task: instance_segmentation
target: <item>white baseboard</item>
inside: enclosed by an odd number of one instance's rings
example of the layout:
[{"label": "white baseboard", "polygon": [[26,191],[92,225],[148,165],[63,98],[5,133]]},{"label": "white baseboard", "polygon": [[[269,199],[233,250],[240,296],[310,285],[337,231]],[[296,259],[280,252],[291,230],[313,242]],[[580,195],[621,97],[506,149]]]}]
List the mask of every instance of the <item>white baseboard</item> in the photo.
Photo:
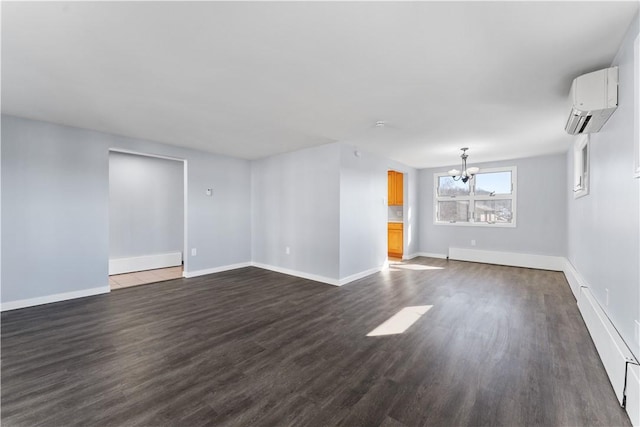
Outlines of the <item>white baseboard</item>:
[{"label": "white baseboard", "polygon": [[417,256],[435,258],[442,259],[446,259],[447,257],[447,255],[445,254],[435,253],[421,252],[417,252],[413,257]]},{"label": "white baseboard", "polygon": [[183,272],[183,277],[189,278],[216,273],[247,267],[251,266],[253,264],[250,262],[242,262],[244,263],[239,263],[217,267],[212,268],[193,271],[187,271]]},{"label": "white baseboard", "polygon": [[70,292],[56,294],[33,298],[13,301],[5,302],[1,303],[1,311],[6,311],[56,302],[96,295],[108,293],[110,292],[110,286],[102,286],[99,287]]},{"label": "white baseboard", "polygon": [[633,425],[636,427],[640,426],[640,366],[628,364],[626,392],[626,410]]},{"label": "white baseboard", "polygon": [[280,267],[256,262],[246,262],[190,272],[184,272],[184,278],[190,278],[210,274],[236,269],[251,266],[284,274],[328,284],[335,286],[340,286],[381,271],[382,267],[371,269],[354,274],[341,279],[336,279],[318,275]]},{"label": "white baseboard", "polygon": [[374,268],[350,275],[341,279],[336,279],[324,276],[317,275],[275,266],[254,262],[250,263],[256,267],[284,274],[302,278],[319,282],[335,286],[342,286],[354,281],[376,273],[382,270],[383,266]]},{"label": "white baseboard", "polygon": [[339,280],[339,285],[341,286],[362,278],[366,277],[373,274],[380,272],[382,269],[382,267],[378,267],[360,272],[346,277]]},{"label": "white baseboard", "polygon": [[587,283],[582,277],[575,269],[569,260],[565,258],[565,265],[563,271],[572,292],[576,300],[578,300],[580,293],[580,286],[588,287]]},{"label": "white baseboard", "polygon": [[302,278],[319,282],[329,284],[335,286],[341,286],[340,280],[336,279],[327,277],[284,268],[256,262],[252,262],[251,264],[256,267],[280,273]]},{"label": "white baseboard", "polygon": [[601,306],[591,293],[589,285],[568,259],[566,258],[564,272],[565,276],[576,299],[581,314],[607,373],[617,398],[622,404],[623,394],[625,394],[625,408],[633,425],[639,427],[640,423],[640,367],[626,362],[630,359],[635,359]]},{"label": "white baseboard", "polygon": [[625,379],[627,372],[627,362],[631,361],[635,362],[635,358],[624,342],[605,312],[600,306],[588,287],[581,287],[578,302],[578,307],[600,357],[619,402],[622,404],[625,390]]},{"label": "white baseboard", "polygon": [[171,253],[166,253],[133,257],[109,259],[109,275],[121,274],[138,271],[171,267],[182,265],[182,252],[175,252]]},{"label": "white baseboard", "polygon": [[510,266],[530,268],[557,271],[563,271],[565,266],[566,258],[558,256],[553,256],[519,253],[491,251],[483,250],[460,248],[449,248],[449,259]]}]

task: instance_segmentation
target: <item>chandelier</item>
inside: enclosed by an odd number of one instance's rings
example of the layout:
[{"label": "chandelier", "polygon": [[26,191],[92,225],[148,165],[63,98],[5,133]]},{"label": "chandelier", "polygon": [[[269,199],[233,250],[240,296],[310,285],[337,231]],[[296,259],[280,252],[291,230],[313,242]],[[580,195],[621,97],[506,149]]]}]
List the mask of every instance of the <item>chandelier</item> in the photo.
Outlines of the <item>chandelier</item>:
[{"label": "chandelier", "polygon": [[462,167],[461,171],[454,169],[448,171],[448,174],[453,177],[455,181],[461,180],[465,184],[468,180],[473,178],[473,176],[479,172],[479,167],[473,167],[467,168],[467,160],[468,156],[466,153],[469,147],[465,147],[460,149],[464,152],[461,155],[462,163]]}]

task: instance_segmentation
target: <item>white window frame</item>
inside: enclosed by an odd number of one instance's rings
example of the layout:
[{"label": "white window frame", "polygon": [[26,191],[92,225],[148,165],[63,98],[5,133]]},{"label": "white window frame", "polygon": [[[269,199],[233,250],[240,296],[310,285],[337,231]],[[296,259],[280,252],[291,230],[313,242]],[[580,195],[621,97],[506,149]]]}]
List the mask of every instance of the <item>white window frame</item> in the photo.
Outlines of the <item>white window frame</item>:
[{"label": "white window frame", "polygon": [[640,126],[638,116],[640,113],[640,35],[636,37],[634,44],[634,101],[634,109],[635,113],[634,118],[634,157],[633,174],[634,178],[640,178]]},{"label": "white window frame", "polygon": [[[585,196],[589,194],[590,157],[589,134],[578,137],[574,144],[574,149],[573,164],[574,168],[573,191],[575,199]],[[586,154],[586,159],[584,158]]]},{"label": "white window frame", "polygon": [[[510,167],[488,168],[482,168],[477,175],[485,173],[506,172],[511,172],[512,194],[497,194],[493,196],[484,195],[480,196],[475,196],[475,177],[469,181],[470,185],[470,192],[468,196],[438,196],[439,177],[450,176],[448,173],[434,173],[433,222],[435,225],[458,226],[492,227],[499,228],[515,228],[517,217],[517,166]],[[499,223],[475,222],[474,208],[475,202],[482,200],[512,200],[512,223]],[[469,221],[463,222],[438,221],[438,201],[462,201],[469,200]]]}]

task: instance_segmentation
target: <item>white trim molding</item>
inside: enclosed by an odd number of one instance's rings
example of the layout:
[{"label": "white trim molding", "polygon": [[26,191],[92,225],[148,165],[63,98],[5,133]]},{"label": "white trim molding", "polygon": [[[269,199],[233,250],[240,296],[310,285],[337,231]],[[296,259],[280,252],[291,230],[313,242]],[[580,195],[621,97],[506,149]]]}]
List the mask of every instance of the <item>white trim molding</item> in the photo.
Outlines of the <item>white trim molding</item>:
[{"label": "white trim molding", "polygon": [[627,364],[628,371],[627,372],[626,397],[626,404],[625,409],[629,416],[633,426],[640,426],[640,366],[637,365]]},{"label": "white trim molding", "polygon": [[575,299],[578,300],[580,293],[580,288],[584,286],[584,287],[588,287],[586,282],[573,266],[569,260],[565,258],[565,265],[563,271]]},{"label": "white trim molding", "polygon": [[640,368],[636,359],[629,349],[604,310],[590,291],[590,286],[567,258],[565,260],[564,274],[577,301],[578,308],[604,367],[620,404],[624,404],[625,409],[628,414],[633,425],[640,426]]},{"label": "white trim molding", "polygon": [[640,35],[638,35],[634,42],[634,113],[634,152],[633,175],[634,178],[640,178],[640,122],[637,117],[640,113]]},{"label": "white trim molding", "polygon": [[574,143],[573,159],[574,179],[572,190],[574,195],[574,199],[580,198],[589,194],[590,158],[590,139],[589,134],[583,134],[578,137]]},{"label": "white trim molding", "polygon": [[251,263],[252,266],[288,275],[302,278],[335,286],[341,286],[340,280],[337,279],[299,271],[275,266],[256,262]]},{"label": "white trim molding", "polygon": [[187,278],[191,278],[200,276],[222,272],[242,268],[252,266],[252,262],[245,262],[233,264],[217,267],[212,268],[193,271],[183,271],[183,277]]},{"label": "white trim molding", "polygon": [[339,286],[341,286],[371,275],[380,272],[384,268],[380,267],[375,267],[377,268],[374,268],[359,272],[343,278],[339,280]]},{"label": "white trim molding", "polygon": [[494,251],[460,248],[449,248],[449,259],[509,266],[521,267],[555,271],[563,271],[565,266],[566,258],[559,256],[555,256]]},{"label": "white trim molding", "polygon": [[63,301],[97,295],[109,293],[111,288],[107,285],[88,289],[56,294],[33,298],[13,301],[5,302],[1,303],[1,311],[8,311],[28,307]]},{"label": "white trim molding", "polygon": [[164,155],[156,154],[149,153],[126,149],[122,148],[113,147],[109,148],[109,152],[116,152],[126,154],[136,155],[140,156],[156,158],[168,160],[185,161],[185,159],[183,158]]},{"label": "white trim molding", "polygon": [[132,272],[171,267],[182,265],[182,252],[173,252],[171,253],[165,253],[133,257],[109,259],[109,275],[120,274]]},{"label": "white trim molding", "polygon": [[332,285],[335,286],[340,286],[379,271],[382,269],[378,268],[349,276],[341,280],[304,272],[256,262],[244,262],[235,264],[200,270],[188,272],[186,271],[182,274],[186,278],[191,278],[211,274],[237,269],[251,266],[292,276]]},{"label": "white trim molding", "polygon": [[633,355],[598,302],[587,287],[581,287],[578,302],[578,307],[611,382],[614,391],[618,400],[621,405],[625,402],[625,390],[627,378],[627,363],[638,363]]}]

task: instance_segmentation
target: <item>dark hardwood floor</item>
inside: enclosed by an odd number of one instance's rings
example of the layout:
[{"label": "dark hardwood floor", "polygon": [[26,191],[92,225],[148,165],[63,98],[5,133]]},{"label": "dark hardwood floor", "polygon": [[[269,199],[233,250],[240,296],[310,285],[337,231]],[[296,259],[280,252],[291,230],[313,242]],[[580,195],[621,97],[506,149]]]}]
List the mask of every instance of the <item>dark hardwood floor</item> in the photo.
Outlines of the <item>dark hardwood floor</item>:
[{"label": "dark hardwood floor", "polygon": [[[200,425],[259,426],[436,426],[626,426],[631,424],[617,401],[562,273],[424,258],[419,258],[339,288],[255,268],[246,268],[218,274],[117,290],[109,294],[2,313],[1,350],[1,405],[3,426],[196,426]],[[367,337],[368,333],[406,306],[433,306],[402,334]]]}]

